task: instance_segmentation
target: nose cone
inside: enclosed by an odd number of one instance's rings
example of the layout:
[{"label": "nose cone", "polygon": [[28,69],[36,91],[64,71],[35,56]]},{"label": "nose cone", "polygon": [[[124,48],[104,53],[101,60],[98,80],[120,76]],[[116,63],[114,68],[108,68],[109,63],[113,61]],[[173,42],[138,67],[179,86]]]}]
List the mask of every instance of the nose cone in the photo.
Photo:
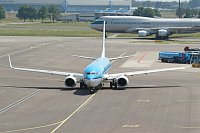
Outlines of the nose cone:
[{"label": "nose cone", "polygon": [[91,26],[89,27],[95,30],[102,31],[103,29],[103,21],[96,21],[92,22],[89,26]]},{"label": "nose cone", "polygon": [[97,24],[94,23],[96,22],[92,22],[89,26],[91,28],[95,30],[99,29],[97,28]]},{"label": "nose cone", "polygon": [[95,87],[96,86],[95,82],[94,82],[91,80],[87,80],[86,83],[87,86],[91,87]]}]

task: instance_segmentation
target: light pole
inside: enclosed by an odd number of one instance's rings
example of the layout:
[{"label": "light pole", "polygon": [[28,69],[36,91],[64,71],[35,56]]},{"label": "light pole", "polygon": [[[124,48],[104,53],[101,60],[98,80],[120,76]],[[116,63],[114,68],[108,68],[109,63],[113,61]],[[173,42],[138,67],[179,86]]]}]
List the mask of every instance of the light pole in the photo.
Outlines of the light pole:
[{"label": "light pole", "polygon": [[178,8],[179,12],[179,18],[181,18],[181,1],[179,0],[179,10]]}]

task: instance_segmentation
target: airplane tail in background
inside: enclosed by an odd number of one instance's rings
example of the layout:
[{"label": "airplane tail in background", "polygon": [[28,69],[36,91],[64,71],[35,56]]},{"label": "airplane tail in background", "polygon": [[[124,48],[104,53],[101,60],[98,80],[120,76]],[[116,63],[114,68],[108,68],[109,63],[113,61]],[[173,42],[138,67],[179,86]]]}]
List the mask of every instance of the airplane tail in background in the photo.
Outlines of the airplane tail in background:
[{"label": "airplane tail in background", "polygon": [[105,56],[105,41],[106,31],[106,27],[105,26],[106,22],[104,20],[103,29],[103,36],[102,49],[101,58],[104,58]]}]

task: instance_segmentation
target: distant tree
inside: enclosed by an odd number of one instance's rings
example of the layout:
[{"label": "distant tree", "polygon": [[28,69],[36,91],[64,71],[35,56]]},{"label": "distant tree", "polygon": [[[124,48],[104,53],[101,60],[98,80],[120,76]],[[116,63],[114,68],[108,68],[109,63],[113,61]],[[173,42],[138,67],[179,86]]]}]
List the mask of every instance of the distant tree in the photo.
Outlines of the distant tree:
[{"label": "distant tree", "polygon": [[193,13],[191,9],[187,8],[186,10],[185,8],[185,14],[184,18],[192,18],[193,17]]},{"label": "distant tree", "polygon": [[[180,13],[181,18],[185,17],[183,18],[188,18],[197,17],[198,16],[198,12],[200,12],[196,9],[184,8],[181,9],[181,15]],[[179,16],[179,10],[177,9],[176,11],[176,15]]]},{"label": "distant tree", "polygon": [[21,6],[18,10],[18,12],[16,16],[18,18],[21,20],[24,20],[24,23],[28,18],[28,10],[29,6],[28,5],[25,5]]},{"label": "distant tree", "polygon": [[16,16],[21,20],[24,20],[24,23],[28,18],[29,20],[30,21],[34,21],[32,20],[36,19],[37,15],[37,11],[34,7],[26,5],[21,6],[18,10],[18,12]]},{"label": "distant tree", "polygon": [[32,21],[37,19],[37,11],[34,7],[30,6],[29,5],[28,12],[28,17],[29,21],[31,21],[32,23]]},{"label": "distant tree", "polygon": [[142,7],[138,7],[133,13],[133,16],[137,16],[150,17],[159,16],[160,17],[161,16],[160,12],[156,9],[146,8]]},{"label": "distant tree", "polygon": [[200,18],[200,9],[198,12],[198,18]]},{"label": "distant tree", "polygon": [[6,17],[4,8],[0,5],[0,19],[5,19],[5,17]]},{"label": "distant tree", "polygon": [[60,12],[58,8],[56,6],[52,5],[51,6],[50,5],[48,9],[49,15],[48,15],[50,19],[51,22],[53,20],[54,23],[56,19],[60,16]]},{"label": "distant tree", "polygon": [[44,19],[48,17],[48,10],[46,6],[42,6],[38,11],[37,15],[38,17],[38,19],[42,19],[42,23]]},{"label": "distant tree", "polygon": [[[185,15],[185,9],[181,8],[180,13],[180,18],[183,18]],[[179,9],[176,10],[176,14],[179,18]]]},{"label": "distant tree", "polygon": [[189,5],[191,8],[195,8],[200,6],[200,0],[191,0],[189,1]]}]

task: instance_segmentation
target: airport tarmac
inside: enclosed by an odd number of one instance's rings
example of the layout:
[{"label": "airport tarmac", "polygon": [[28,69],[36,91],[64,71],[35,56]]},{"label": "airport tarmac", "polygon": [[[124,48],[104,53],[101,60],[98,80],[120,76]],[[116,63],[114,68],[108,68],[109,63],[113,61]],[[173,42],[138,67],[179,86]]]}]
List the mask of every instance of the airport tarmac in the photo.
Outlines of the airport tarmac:
[{"label": "airport tarmac", "polygon": [[[126,90],[113,90],[108,88],[109,84],[105,84],[105,87],[94,94],[89,94],[89,90],[81,90],[77,87],[68,89],[64,85],[64,81],[65,77],[59,76],[28,72],[13,70],[9,69],[7,54],[10,54],[13,66],[24,67],[72,72],[82,72],[84,68],[91,61],[70,56],[73,54],[98,57],[101,51],[102,38],[78,38],[50,37],[0,37],[0,133],[90,133],[200,133],[200,110],[200,69],[188,68],[184,70],[156,73],[145,75],[140,75],[129,78],[130,83]],[[183,51],[183,48],[187,45],[193,48],[199,46],[199,44],[185,44],[164,44],[157,42],[145,40],[144,41],[127,38],[113,38],[106,40],[106,54],[110,57],[115,57],[124,54],[128,55],[133,54],[134,56],[124,60],[119,60],[114,63],[110,73],[162,68],[185,66],[186,65],[162,63],[158,61],[156,56],[159,51]]]}]

